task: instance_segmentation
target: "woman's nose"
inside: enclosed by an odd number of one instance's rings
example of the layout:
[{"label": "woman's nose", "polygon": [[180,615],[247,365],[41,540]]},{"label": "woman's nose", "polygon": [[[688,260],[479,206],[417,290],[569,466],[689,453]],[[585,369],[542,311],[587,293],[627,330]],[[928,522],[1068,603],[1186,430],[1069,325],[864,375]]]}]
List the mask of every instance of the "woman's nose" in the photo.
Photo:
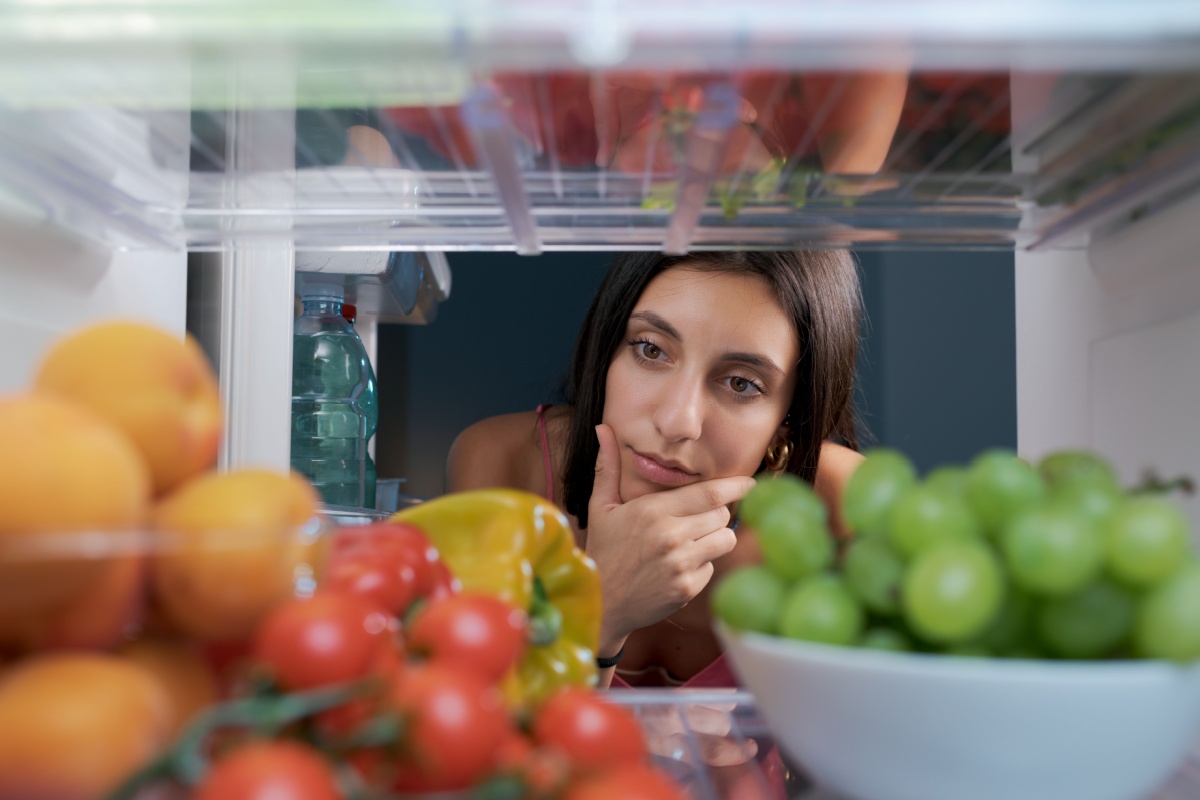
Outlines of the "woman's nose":
[{"label": "woman's nose", "polygon": [[694,440],[699,438],[703,425],[704,401],[702,380],[681,375],[668,383],[659,399],[653,415],[653,420],[659,433],[668,441]]}]

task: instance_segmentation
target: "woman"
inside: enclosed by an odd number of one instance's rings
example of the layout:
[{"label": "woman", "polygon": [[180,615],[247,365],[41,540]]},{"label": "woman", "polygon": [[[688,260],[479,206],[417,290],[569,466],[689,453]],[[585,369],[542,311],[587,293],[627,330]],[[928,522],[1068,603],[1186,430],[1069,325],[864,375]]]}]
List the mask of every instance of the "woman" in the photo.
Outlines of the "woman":
[{"label": "woman", "polygon": [[451,447],[447,473],[449,491],[501,486],[536,492],[559,504],[570,518],[579,544],[598,565],[604,606],[599,652],[602,685],[673,686],[734,686],[712,630],[706,589],[723,573],[758,558],[753,537],[738,527],[734,509],[761,471],[790,471],[813,485],[828,507],[835,531],[841,531],[837,511],[841,488],[858,462],[851,391],[862,307],[856,267],[848,252],[831,250],[812,252],[719,252],[674,256],[641,252],[618,257],[592,302],[576,345],[567,384],[567,404],[485,419],[462,432]]}]

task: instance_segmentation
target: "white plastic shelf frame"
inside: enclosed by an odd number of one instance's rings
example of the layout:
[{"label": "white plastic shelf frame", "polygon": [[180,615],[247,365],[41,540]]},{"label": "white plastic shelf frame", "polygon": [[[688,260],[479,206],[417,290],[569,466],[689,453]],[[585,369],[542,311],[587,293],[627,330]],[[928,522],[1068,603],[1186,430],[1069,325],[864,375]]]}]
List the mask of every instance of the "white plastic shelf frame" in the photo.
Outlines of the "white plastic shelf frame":
[{"label": "white plastic shelf frame", "polygon": [[17,0],[0,8],[0,211],[31,216],[119,247],[177,247],[195,251],[288,246],[300,250],[518,250],[775,248],[800,246],[1033,248],[1078,246],[1168,206],[1200,185],[1200,5],[1190,3],[1050,0],[972,5],[949,0],[737,3],[605,0],[414,3],[356,0],[346,2]]}]

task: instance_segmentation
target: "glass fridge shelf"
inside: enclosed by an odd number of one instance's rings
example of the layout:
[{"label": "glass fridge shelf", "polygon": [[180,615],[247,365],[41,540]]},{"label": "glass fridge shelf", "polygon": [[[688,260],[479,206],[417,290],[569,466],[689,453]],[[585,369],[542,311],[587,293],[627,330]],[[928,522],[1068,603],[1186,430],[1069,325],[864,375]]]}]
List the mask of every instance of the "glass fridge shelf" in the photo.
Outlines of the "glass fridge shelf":
[{"label": "glass fridge shelf", "polygon": [[[460,100],[439,99],[437,82],[426,83],[422,101],[395,105],[376,95],[368,105],[157,109],[126,107],[19,108],[0,99],[0,200],[69,230],[118,248],[185,248],[192,251],[289,247],[299,251],[378,250],[577,250],[841,247],[1076,248],[1162,210],[1200,186],[1200,69],[1196,71],[1126,72],[1008,72],[896,68],[806,71],[744,68],[726,71],[599,69],[473,72]],[[261,86],[299,81],[292,64],[272,74],[245,73],[236,81],[240,95],[261,96]]]}]

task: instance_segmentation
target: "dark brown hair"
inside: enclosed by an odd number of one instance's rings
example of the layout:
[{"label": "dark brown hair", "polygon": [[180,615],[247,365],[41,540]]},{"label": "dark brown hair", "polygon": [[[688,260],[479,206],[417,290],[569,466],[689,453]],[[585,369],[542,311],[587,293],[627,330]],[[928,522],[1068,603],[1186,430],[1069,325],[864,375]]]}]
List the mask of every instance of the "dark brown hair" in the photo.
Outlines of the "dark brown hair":
[{"label": "dark brown hair", "polygon": [[786,469],[811,484],[815,479],[821,442],[832,439],[857,449],[856,418],[852,401],[862,302],[857,267],[849,252],[842,250],[815,251],[759,251],[707,252],[671,257],[655,251],[624,254],[613,263],[590,306],[577,340],[565,387],[565,399],[573,408],[565,455],[564,492],[565,507],[586,529],[598,447],[595,428],[602,420],[608,367],[624,339],[628,319],[649,281],[669,268],[680,266],[701,270],[759,275],[768,281],[785,312],[793,320],[799,339],[801,353],[788,424],[793,450]]}]

